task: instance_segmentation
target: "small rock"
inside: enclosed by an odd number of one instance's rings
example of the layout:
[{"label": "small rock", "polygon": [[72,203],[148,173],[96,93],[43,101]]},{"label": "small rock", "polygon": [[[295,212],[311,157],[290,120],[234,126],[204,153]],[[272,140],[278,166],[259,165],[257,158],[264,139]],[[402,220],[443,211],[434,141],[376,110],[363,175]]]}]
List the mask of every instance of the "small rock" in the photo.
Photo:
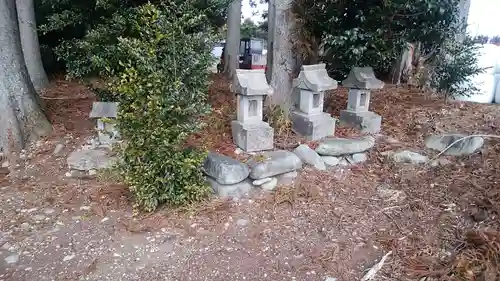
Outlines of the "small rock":
[{"label": "small rock", "polygon": [[1,167],[3,168],[7,168],[11,165],[10,164],[8,160],[6,160],[2,163]]},{"label": "small rock", "polygon": [[251,183],[255,186],[260,186],[266,183],[271,182],[273,178],[263,178],[265,179],[255,180]]},{"label": "small rock", "polygon": [[76,257],[76,255],[74,254],[70,254],[72,255],[68,255],[63,258],[63,262],[69,261]]},{"label": "small rock", "polygon": [[238,148],[236,148],[234,152],[236,155],[240,155],[243,151],[242,149]]},{"label": "small rock", "polygon": [[[482,147],[484,143],[484,139],[480,137],[470,137],[460,141],[444,152],[443,155],[456,156],[464,156],[472,154]],[[426,138],[425,143],[426,147],[438,151],[443,151],[447,147],[456,141],[466,136],[462,134],[446,134],[440,136],[436,135]]]},{"label": "small rock", "polygon": [[405,163],[420,164],[425,163],[428,161],[428,157],[417,153],[406,150],[402,150],[404,151],[396,152],[397,153],[391,152],[386,153],[387,155],[392,158],[394,162],[401,163]]},{"label": "small rock", "polygon": [[240,182],[247,178],[250,172],[247,165],[240,162],[227,156],[215,153],[209,153],[205,161],[203,166],[203,170],[205,174],[215,179],[218,183],[226,185],[239,183]]},{"label": "small rock", "polygon": [[402,201],[406,199],[406,195],[404,191],[392,189],[389,185],[385,184],[384,184],[377,186],[377,191],[380,198],[385,200],[388,201],[393,201],[398,202]]},{"label": "small rock", "polygon": [[278,183],[278,179],[273,177],[271,181],[264,184],[259,187],[263,189],[263,190],[270,191],[274,190],[276,187]]},{"label": "small rock", "polygon": [[315,151],[321,155],[332,156],[339,156],[353,154],[363,152],[368,150],[375,145],[375,139],[371,136],[367,136],[357,139],[332,138],[321,141]]},{"label": "small rock", "polygon": [[48,214],[52,214],[56,211],[54,209],[48,208],[49,209],[45,209],[44,212],[45,214],[50,215]]},{"label": "small rock", "polygon": [[46,216],[44,215],[37,215],[33,216],[33,219],[36,221],[40,221],[45,220]]},{"label": "small rock", "polygon": [[356,153],[351,156],[351,160],[352,159],[354,164],[356,164],[360,163],[365,162],[368,158],[366,153]]},{"label": "small rock", "polygon": [[29,230],[31,227],[29,223],[25,222],[23,223],[22,223],[20,227],[21,227],[21,229],[25,230]]},{"label": "small rock", "polygon": [[88,149],[88,150],[75,151],[71,152],[67,159],[67,163],[70,169],[75,170],[84,171],[88,171],[92,169],[98,169],[109,168],[113,163],[115,159],[109,156],[107,151],[101,150]]},{"label": "small rock", "polygon": [[325,162],[323,160],[316,152],[307,145],[303,144],[301,144],[293,151],[303,162],[308,164],[319,170],[326,170]]},{"label": "small rock", "polygon": [[288,151],[281,150],[279,151],[275,151],[265,152],[260,155],[254,156],[248,163],[251,168],[250,178],[255,180],[260,179],[271,177],[281,174],[294,171],[300,169],[302,166],[302,162],[298,156],[293,153]]},{"label": "small rock", "polygon": [[337,278],[329,277],[328,277],[324,280],[327,281],[337,281]]},{"label": "small rock", "polygon": [[8,264],[13,264],[18,262],[19,260],[19,255],[16,253],[14,253],[10,255],[5,258],[5,262]]},{"label": "small rock", "polygon": [[278,175],[276,177],[278,181],[278,185],[283,185],[287,186],[288,185],[292,185],[295,183],[295,179],[298,177],[298,173],[297,171],[293,171],[293,172],[286,173]]},{"label": "small rock", "polygon": [[210,177],[206,177],[207,181],[212,188],[215,194],[222,198],[241,198],[248,194],[253,187],[251,180],[247,179],[239,183],[234,184],[230,185],[223,185],[219,183],[214,179]]},{"label": "small rock", "polygon": [[56,145],[53,152],[53,155],[58,156],[60,156],[61,155],[64,148],[64,144],[60,143]]},{"label": "small rock", "polygon": [[245,226],[249,224],[249,221],[245,219],[238,219],[236,223],[238,226]]},{"label": "small rock", "polygon": [[87,211],[91,210],[91,207],[89,206],[81,206],[79,209],[82,211]]},{"label": "small rock", "polygon": [[97,170],[93,169],[89,170],[88,174],[89,176],[93,176],[97,175]]},{"label": "small rock", "polygon": [[321,157],[327,166],[337,166],[339,164],[340,160],[338,157],[332,156],[321,156]]},{"label": "small rock", "polygon": [[9,243],[7,242],[3,244],[1,248],[4,250],[8,250],[13,246]]}]

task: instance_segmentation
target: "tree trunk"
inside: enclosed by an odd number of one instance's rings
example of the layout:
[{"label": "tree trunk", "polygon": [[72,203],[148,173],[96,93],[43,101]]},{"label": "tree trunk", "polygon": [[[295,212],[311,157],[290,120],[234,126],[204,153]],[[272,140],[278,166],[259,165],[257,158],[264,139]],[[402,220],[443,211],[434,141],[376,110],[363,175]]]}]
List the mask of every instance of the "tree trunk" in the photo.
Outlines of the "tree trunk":
[{"label": "tree trunk", "polygon": [[275,9],[273,47],[272,51],[273,55],[271,81],[270,85],[274,90],[274,94],[270,97],[269,102],[274,105],[279,105],[285,112],[289,112],[292,107],[292,82],[295,59],[292,52],[291,31],[293,28],[293,23],[291,9],[292,0],[275,0]]},{"label": "tree trunk", "polygon": [[29,76],[24,60],[20,39],[15,0],[0,0],[0,102],[0,147],[8,154],[24,147],[26,143],[34,140],[51,131],[52,127],[43,112],[38,102],[38,97]]},{"label": "tree trunk", "polygon": [[225,49],[225,54],[224,63],[225,61],[224,71],[230,80],[234,76],[238,67],[239,63],[240,32],[241,20],[241,0],[236,0],[230,3],[227,24],[227,35]]},{"label": "tree trunk", "polygon": [[268,0],[268,15],[267,17],[268,23],[267,54],[266,56],[267,60],[267,64],[266,76],[268,83],[271,83],[272,77],[273,52],[274,48],[274,41],[275,19],[275,0]]},{"label": "tree trunk", "polygon": [[16,0],[16,4],[17,10],[21,43],[25,61],[31,80],[36,91],[38,92],[48,86],[49,82],[45,71],[43,65],[41,57],[37,31],[36,25],[34,4],[34,0]]}]

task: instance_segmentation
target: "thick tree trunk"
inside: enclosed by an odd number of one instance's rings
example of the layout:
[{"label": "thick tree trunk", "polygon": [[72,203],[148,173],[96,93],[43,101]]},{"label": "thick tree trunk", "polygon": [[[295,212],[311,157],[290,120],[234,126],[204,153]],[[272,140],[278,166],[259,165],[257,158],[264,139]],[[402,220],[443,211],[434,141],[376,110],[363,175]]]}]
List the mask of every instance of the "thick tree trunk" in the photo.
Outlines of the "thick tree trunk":
[{"label": "thick tree trunk", "polygon": [[21,45],[16,8],[16,0],[0,0],[0,103],[0,146],[4,152],[8,153],[24,147],[27,142],[34,140],[48,133],[52,129],[51,125],[42,111],[38,102],[38,97],[31,81],[25,64]]},{"label": "thick tree trunk", "polygon": [[230,4],[229,8],[227,24],[228,31],[227,32],[227,36],[225,48],[225,56],[224,60],[225,62],[224,71],[230,80],[234,76],[238,67],[239,63],[239,57],[240,37],[241,15],[241,0],[235,0]]},{"label": "thick tree trunk", "polygon": [[49,82],[45,71],[43,65],[41,57],[35,18],[34,0],[16,0],[16,4],[17,10],[21,43],[25,62],[32,82],[37,92],[48,86]]},{"label": "thick tree trunk", "polygon": [[274,41],[275,19],[275,0],[268,0],[268,14],[267,18],[268,22],[267,55],[267,65],[266,76],[268,83],[271,83],[272,77],[273,52],[274,48]]},{"label": "thick tree trunk", "polygon": [[292,14],[290,10],[292,2],[292,0],[275,0],[275,8],[273,51],[271,82],[270,85],[274,90],[274,94],[270,97],[269,102],[274,105],[279,105],[285,112],[289,112],[292,107],[292,83],[295,60],[292,50],[291,33],[293,26]]}]

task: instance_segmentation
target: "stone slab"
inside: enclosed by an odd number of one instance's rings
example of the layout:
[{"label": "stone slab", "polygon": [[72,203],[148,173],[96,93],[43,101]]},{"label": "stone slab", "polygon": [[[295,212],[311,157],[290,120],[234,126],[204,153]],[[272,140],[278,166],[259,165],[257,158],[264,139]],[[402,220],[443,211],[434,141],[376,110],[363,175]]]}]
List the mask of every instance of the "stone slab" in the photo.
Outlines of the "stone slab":
[{"label": "stone slab", "polygon": [[[480,137],[470,137],[465,139],[458,142],[444,152],[443,155],[454,156],[462,156],[471,155],[482,147],[484,143],[484,139]],[[438,135],[430,136],[425,139],[425,144],[427,148],[432,149],[438,151],[442,151],[450,145],[456,141],[466,136],[467,135],[461,134],[446,134],[442,135]]]},{"label": "stone slab", "polygon": [[216,180],[212,178],[207,176],[206,179],[208,184],[212,187],[213,191],[218,197],[225,198],[241,198],[247,195],[254,187],[252,184],[251,180],[247,179],[241,182],[235,184],[227,185],[220,184]]},{"label": "stone slab", "polygon": [[319,170],[326,170],[326,167],[325,163],[321,157],[317,153],[317,152],[312,149],[307,145],[303,144],[301,144],[293,151],[303,162],[310,165]]},{"label": "stone slab", "polygon": [[210,152],[204,162],[203,166],[203,170],[205,174],[215,179],[218,183],[226,185],[235,184],[241,182],[248,177],[250,171],[247,165],[240,162],[227,156],[216,153]]},{"label": "stone slab", "polygon": [[90,115],[90,118],[117,118],[118,104],[117,102],[94,102],[92,108]]},{"label": "stone slab", "polygon": [[251,170],[249,177],[255,180],[276,176],[277,175],[295,171],[302,167],[302,162],[298,156],[291,152],[283,150],[277,151],[271,151],[262,153],[251,158],[247,163],[250,166]]},{"label": "stone slab", "polygon": [[231,125],[233,141],[238,147],[247,152],[253,152],[273,149],[274,133],[274,129],[264,122],[249,123],[244,123],[237,121],[232,121]]},{"label": "stone slab", "polygon": [[304,137],[308,140],[318,140],[328,136],[333,136],[335,131],[336,119],[332,117],[327,113],[323,113],[312,115],[308,115],[304,113],[296,111],[291,112],[292,130],[297,134]]},{"label": "stone slab", "polygon": [[362,133],[376,133],[380,132],[381,128],[382,118],[381,116],[373,112],[368,111],[366,112],[359,112],[348,110],[341,110],[340,115],[340,120],[341,124],[359,129]]},{"label": "stone slab", "polygon": [[108,152],[104,150],[96,149],[91,149],[87,150],[74,151],[67,157],[67,163],[70,169],[75,170],[84,171],[88,171],[93,169],[97,170],[111,167],[115,160],[113,157],[108,156]]},{"label": "stone slab", "polygon": [[373,147],[375,144],[375,139],[371,136],[367,136],[357,139],[335,138],[331,138],[321,141],[316,149],[316,152],[321,155],[332,156],[338,156],[349,155],[366,151]]}]

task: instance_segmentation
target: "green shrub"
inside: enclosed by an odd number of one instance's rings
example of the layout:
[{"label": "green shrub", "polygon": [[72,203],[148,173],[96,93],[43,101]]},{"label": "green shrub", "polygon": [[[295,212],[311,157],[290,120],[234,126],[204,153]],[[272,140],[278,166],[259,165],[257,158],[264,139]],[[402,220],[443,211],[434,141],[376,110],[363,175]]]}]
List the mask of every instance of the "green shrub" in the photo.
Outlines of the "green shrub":
[{"label": "green shrub", "polygon": [[473,39],[467,36],[463,42],[455,39],[451,39],[444,44],[439,54],[431,64],[430,87],[439,93],[443,95],[446,100],[448,97],[467,96],[478,94],[480,89],[474,84],[472,80],[474,76],[485,71],[478,65],[479,51],[480,45],[475,43]]},{"label": "green shrub", "polygon": [[121,58],[119,62],[96,56],[91,59],[100,61],[108,74],[109,88],[116,96],[120,103],[117,124],[125,143],[119,154],[121,160],[118,167],[125,181],[131,188],[140,206],[147,211],[154,210],[161,202],[178,205],[199,200],[210,195],[210,188],[206,185],[200,167],[207,153],[184,147],[185,141],[190,134],[201,128],[201,117],[209,111],[206,101],[209,77],[208,68],[212,63],[210,52],[212,44],[210,32],[192,32],[193,25],[198,27],[206,22],[204,16],[194,12],[190,0],[178,5],[172,3],[159,6],[147,4],[129,11],[125,19],[127,25],[132,27],[129,37],[119,37],[114,49],[117,58]]}]

